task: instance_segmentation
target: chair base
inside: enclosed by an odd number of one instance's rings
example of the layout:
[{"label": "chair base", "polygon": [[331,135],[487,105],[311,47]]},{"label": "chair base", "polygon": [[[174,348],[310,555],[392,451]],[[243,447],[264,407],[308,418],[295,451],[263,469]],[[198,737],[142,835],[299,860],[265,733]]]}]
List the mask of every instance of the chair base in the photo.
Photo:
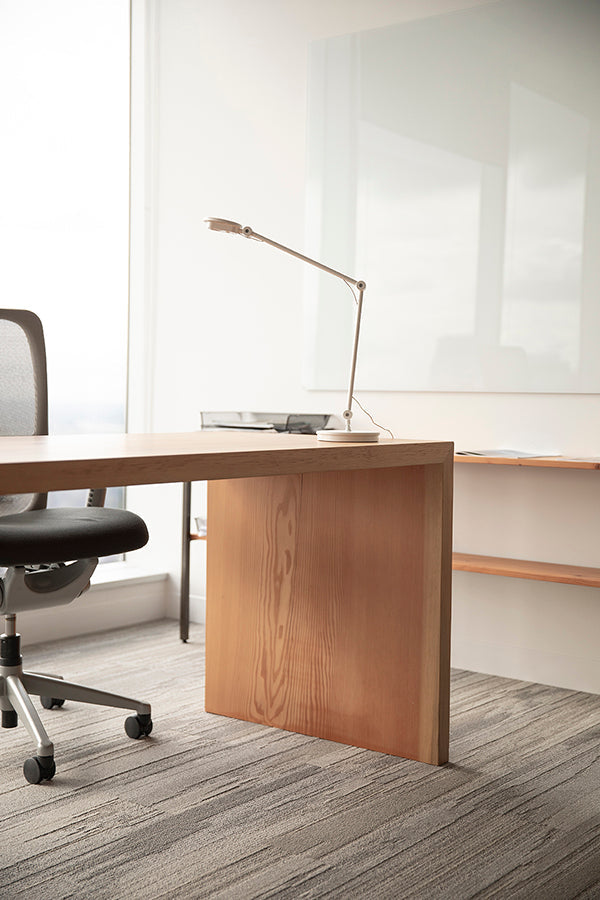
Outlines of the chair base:
[{"label": "chair base", "polygon": [[138,714],[126,720],[125,729],[128,736],[136,738],[148,735],[152,729],[151,710],[150,704],[125,696],[85,686],[54,676],[24,672],[22,668],[22,658],[20,652],[20,634],[2,635],[0,663],[0,709],[2,713],[2,728],[16,727],[20,717],[36,745],[36,757],[25,761],[24,770],[26,779],[33,783],[51,779],[55,773],[54,758],[54,748],[29,694],[40,696],[43,707],[62,706],[64,700],[70,700],[115,708],[134,710]]}]

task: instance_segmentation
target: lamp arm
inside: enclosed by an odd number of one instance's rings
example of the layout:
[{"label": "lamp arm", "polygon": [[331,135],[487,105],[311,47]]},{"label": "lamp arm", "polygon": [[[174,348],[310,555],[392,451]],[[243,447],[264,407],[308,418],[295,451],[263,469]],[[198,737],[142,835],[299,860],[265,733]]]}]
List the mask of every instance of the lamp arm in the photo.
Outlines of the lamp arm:
[{"label": "lamp arm", "polygon": [[364,281],[354,279],[336,270],[253,231],[249,226],[244,226],[240,231],[245,237],[263,242],[319,269],[341,279],[348,284],[356,287],[358,291],[358,296],[355,323],[352,356],[346,408],[343,413],[347,431],[351,431],[352,407],[355,375],[361,322],[363,297],[367,285]]},{"label": "lamp arm", "polygon": [[255,232],[248,226],[244,226],[241,232],[245,237],[266,243],[303,261],[321,270],[338,277],[350,284],[360,289],[363,284],[362,291],[366,287],[365,283],[350,277],[294,250]]},{"label": "lamp arm", "polygon": [[[343,417],[346,422],[346,431],[352,430],[350,426],[352,415],[352,408],[354,385],[361,322],[364,287],[358,287],[359,292],[355,320],[355,324],[351,365],[347,401],[346,408],[343,413]],[[364,285],[364,282],[359,282],[360,285]]]}]

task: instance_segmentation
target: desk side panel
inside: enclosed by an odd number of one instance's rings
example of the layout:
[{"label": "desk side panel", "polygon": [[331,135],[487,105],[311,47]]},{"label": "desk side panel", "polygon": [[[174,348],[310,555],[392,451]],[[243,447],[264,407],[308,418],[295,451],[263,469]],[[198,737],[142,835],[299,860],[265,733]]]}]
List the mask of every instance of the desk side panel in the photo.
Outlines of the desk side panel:
[{"label": "desk side panel", "polygon": [[448,749],[448,658],[444,650],[449,632],[449,605],[446,590],[451,572],[449,552],[444,558],[444,482],[442,465],[343,472],[329,472],[214,482],[209,485],[209,521],[207,599],[206,710],[436,764],[446,762]]}]

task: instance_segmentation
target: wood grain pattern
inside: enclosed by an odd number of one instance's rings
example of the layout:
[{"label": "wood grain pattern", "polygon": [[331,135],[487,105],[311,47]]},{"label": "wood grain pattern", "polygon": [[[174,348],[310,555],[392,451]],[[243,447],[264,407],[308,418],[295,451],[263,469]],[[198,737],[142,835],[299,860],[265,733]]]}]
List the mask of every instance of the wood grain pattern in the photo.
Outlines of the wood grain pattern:
[{"label": "wood grain pattern", "polygon": [[600,568],[559,564],[547,562],[479,555],[454,552],[453,557],[453,570],[495,575],[534,580],[554,582],[593,587],[600,587]]},{"label": "wood grain pattern", "polygon": [[207,561],[207,710],[436,764],[447,761],[449,675],[451,455],[445,465],[434,465],[215,482],[209,484],[208,513],[210,532]]},{"label": "wood grain pattern", "polygon": [[376,468],[442,462],[453,449],[452,443],[387,440],[372,444],[318,442],[313,435],[271,434],[228,432],[191,432],[178,434],[55,435],[50,436],[0,437],[0,494],[87,488],[91,485],[107,487],[112,486],[219,479],[341,469]]}]

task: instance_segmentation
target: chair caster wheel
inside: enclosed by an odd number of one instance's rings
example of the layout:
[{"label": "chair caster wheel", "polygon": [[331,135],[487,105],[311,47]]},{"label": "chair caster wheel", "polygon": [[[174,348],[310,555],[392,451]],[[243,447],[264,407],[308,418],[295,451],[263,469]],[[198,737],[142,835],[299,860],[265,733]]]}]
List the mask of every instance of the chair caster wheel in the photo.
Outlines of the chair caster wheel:
[{"label": "chair caster wheel", "polygon": [[29,783],[34,784],[38,784],[44,780],[51,780],[55,774],[56,770],[55,762],[53,757],[42,757],[36,756],[26,760],[23,767],[24,776]]},{"label": "chair caster wheel", "polygon": [[64,703],[64,699],[41,696],[40,701],[43,708],[47,709],[51,709],[54,707],[62,707]]},{"label": "chair caster wheel", "polygon": [[151,733],[153,726],[152,718],[148,715],[139,715],[130,716],[126,719],[124,727],[128,736],[133,739],[138,739]]}]

